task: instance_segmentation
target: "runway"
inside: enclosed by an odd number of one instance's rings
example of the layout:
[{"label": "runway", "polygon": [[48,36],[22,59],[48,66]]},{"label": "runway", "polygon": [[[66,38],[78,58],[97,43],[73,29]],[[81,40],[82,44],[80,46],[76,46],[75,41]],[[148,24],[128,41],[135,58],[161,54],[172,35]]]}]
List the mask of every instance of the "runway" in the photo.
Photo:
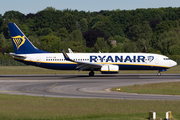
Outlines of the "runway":
[{"label": "runway", "polygon": [[79,98],[95,98],[118,99],[123,99],[130,100],[128,99],[145,100],[180,100],[180,96],[178,95],[162,95],[146,94],[124,93],[110,91],[110,88],[130,85],[139,84],[155,83],[180,81],[180,74],[163,74],[160,76],[158,76],[154,74],[125,74],[109,75],[105,75],[97,74],[93,77],[88,77],[88,75],[63,75],[57,74],[59,75],[0,75],[0,93],[7,94],[27,95],[47,97],[56,97]]}]

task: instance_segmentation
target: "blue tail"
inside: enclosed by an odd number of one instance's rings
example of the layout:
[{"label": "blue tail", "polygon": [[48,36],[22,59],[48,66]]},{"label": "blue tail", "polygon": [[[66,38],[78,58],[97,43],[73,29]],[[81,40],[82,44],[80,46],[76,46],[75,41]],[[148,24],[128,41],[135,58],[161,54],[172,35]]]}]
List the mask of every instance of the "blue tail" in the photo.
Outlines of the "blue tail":
[{"label": "blue tail", "polygon": [[15,23],[8,23],[8,25],[10,33],[14,48],[16,54],[24,54],[39,53],[48,53],[48,52],[38,49],[32,44],[24,34],[17,26]]}]

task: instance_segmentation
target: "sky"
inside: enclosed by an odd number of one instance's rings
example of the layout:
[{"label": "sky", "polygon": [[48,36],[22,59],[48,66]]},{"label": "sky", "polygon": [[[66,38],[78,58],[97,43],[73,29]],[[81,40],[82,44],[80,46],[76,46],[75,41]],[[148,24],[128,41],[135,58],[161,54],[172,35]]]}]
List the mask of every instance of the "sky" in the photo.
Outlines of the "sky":
[{"label": "sky", "polygon": [[89,11],[91,12],[103,10],[114,10],[118,9],[123,10],[133,10],[139,8],[151,8],[170,7],[180,7],[180,0],[1,0],[0,5],[0,14],[3,15],[4,15],[4,13],[11,10],[18,11],[24,14],[35,13],[44,9],[48,7],[52,7],[58,10],[62,10],[67,9],[82,11],[82,10],[87,12]]}]

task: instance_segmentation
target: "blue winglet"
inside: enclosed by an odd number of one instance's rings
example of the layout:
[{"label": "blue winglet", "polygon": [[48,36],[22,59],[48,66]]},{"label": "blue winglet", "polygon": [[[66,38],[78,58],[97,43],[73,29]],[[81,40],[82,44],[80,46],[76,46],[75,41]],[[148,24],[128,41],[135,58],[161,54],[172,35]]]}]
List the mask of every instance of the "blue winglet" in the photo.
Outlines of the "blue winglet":
[{"label": "blue winglet", "polygon": [[62,48],[61,50],[64,56],[65,60],[67,60],[71,61],[71,60],[64,50]]}]

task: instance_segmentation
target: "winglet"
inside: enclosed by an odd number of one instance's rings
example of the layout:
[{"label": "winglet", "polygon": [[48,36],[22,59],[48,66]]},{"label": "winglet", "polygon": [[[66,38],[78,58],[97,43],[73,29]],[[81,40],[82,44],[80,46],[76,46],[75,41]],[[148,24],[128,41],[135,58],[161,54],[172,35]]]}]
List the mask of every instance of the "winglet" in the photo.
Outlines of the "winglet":
[{"label": "winglet", "polygon": [[73,53],[73,52],[69,47],[68,49],[69,53]]},{"label": "winglet", "polygon": [[64,56],[65,60],[67,60],[71,61],[71,60],[64,50],[62,48],[61,50]]}]

